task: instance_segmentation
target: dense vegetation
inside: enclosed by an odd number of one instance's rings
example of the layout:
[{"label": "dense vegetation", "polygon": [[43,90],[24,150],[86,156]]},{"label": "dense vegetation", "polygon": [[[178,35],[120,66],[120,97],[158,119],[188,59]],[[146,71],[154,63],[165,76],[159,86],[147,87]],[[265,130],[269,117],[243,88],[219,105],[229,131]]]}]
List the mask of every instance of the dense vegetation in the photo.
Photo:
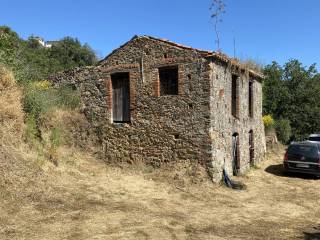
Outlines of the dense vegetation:
[{"label": "dense vegetation", "polygon": [[[79,92],[71,86],[61,86],[58,88],[53,88],[50,82],[46,80],[48,76],[60,71],[72,68],[95,64],[97,60],[95,53],[87,44],[82,45],[78,40],[70,37],[66,37],[61,40],[54,43],[51,48],[45,48],[32,36],[25,40],[21,39],[18,35],[8,27],[4,26],[0,26],[0,69],[10,69],[6,72],[13,72],[14,77],[22,90],[22,103],[25,114],[25,121],[26,125],[25,134],[26,139],[36,145],[43,144],[42,134],[40,130],[46,115],[58,108],[67,109],[76,109],[80,104]],[[59,132],[56,128],[53,132]],[[4,76],[9,74],[1,74]]]},{"label": "dense vegetation", "polygon": [[0,26],[0,63],[12,69],[19,84],[25,84],[31,81],[37,81],[45,79],[49,75],[59,71],[68,69],[79,66],[92,65],[96,63],[97,59],[93,50],[86,44],[82,45],[78,40],[70,37],[66,37],[57,42],[50,48],[44,48],[39,43],[32,35],[26,40],[21,39],[18,35],[8,27],[4,26]]},{"label": "dense vegetation", "polygon": [[320,75],[317,71],[315,64],[305,68],[298,60],[291,60],[282,66],[274,62],[264,68],[264,73],[266,77],[263,87],[264,98],[263,101],[263,111],[265,115],[271,115],[275,120],[275,127],[278,134],[283,142],[286,142],[290,140],[301,140],[307,137],[311,133],[320,132]]}]

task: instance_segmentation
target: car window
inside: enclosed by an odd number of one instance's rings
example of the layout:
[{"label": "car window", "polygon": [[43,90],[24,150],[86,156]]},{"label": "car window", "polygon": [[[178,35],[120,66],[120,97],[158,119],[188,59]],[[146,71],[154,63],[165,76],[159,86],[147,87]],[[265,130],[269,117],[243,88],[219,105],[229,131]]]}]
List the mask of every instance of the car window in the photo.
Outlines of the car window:
[{"label": "car window", "polygon": [[290,145],[288,149],[288,154],[293,155],[299,155],[312,158],[317,158],[318,156],[318,150],[317,146],[303,145]]},{"label": "car window", "polygon": [[320,137],[309,137],[309,141],[319,141],[320,143]]}]

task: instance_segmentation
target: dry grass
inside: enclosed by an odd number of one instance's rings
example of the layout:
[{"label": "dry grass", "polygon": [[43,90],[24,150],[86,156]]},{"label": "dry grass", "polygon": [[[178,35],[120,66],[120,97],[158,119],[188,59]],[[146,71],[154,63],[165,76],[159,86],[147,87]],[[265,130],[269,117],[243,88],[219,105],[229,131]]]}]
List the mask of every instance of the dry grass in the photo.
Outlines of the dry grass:
[{"label": "dry grass", "polygon": [[20,144],[24,126],[24,115],[21,104],[21,90],[16,86],[15,81],[11,72],[7,70],[2,66],[0,64],[0,144],[9,146],[13,145],[17,146]]},{"label": "dry grass", "polygon": [[2,65],[0,65],[0,91],[11,88],[11,87],[15,86],[15,82],[14,77],[12,72],[7,69],[7,68]]},{"label": "dry grass", "polygon": [[177,185],[176,180],[161,179],[160,175],[149,172],[109,167],[86,153],[70,148],[60,148],[61,163],[57,169],[48,163],[44,171],[46,182],[46,188],[40,191],[41,197],[35,192],[32,197],[26,197],[5,202],[1,201],[0,234],[0,239],[298,239],[308,236],[307,231],[317,231],[312,227],[318,227],[320,223],[319,217],[320,211],[319,203],[320,181],[312,178],[282,176],[280,164],[282,158],[283,148],[274,149],[272,154],[267,156],[267,160],[256,169],[249,172],[247,176],[237,179],[247,183],[247,191],[236,191],[207,183]]},{"label": "dry grass", "polygon": [[249,59],[241,59],[240,62],[243,67],[246,68],[250,69],[260,74],[264,73],[263,72],[264,65],[260,62],[257,60],[252,59],[248,58]]},{"label": "dry grass", "polygon": [[44,135],[44,139],[49,137],[45,135],[52,129],[59,129],[61,132],[62,141],[65,145],[81,147],[82,148],[91,149],[96,146],[95,140],[96,142],[95,136],[92,132],[91,126],[83,114],[79,113],[79,111],[75,110],[66,110],[57,108],[49,112],[43,117],[41,129]]}]

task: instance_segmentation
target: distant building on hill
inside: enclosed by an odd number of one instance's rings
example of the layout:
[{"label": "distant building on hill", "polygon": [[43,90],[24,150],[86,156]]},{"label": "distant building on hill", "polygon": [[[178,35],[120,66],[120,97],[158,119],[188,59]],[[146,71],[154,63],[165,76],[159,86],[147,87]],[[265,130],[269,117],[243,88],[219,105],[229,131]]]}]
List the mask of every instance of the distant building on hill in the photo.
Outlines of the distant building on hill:
[{"label": "distant building on hill", "polygon": [[37,37],[30,37],[35,40],[43,47],[47,48],[51,48],[53,45],[58,43],[60,41],[43,41],[45,40],[41,37],[35,36]]},{"label": "distant building on hill", "polygon": [[59,42],[60,41],[46,41],[45,44],[46,49],[47,48],[51,48],[51,47]]}]

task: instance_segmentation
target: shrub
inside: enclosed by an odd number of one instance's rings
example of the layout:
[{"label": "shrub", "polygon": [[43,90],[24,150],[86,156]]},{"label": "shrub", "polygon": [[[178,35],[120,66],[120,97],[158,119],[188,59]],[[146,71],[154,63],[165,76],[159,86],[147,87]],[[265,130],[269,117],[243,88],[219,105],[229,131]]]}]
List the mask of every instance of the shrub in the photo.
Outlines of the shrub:
[{"label": "shrub", "polygon": [[[27,115],[27,130],[26,134],[27,138],[31,140],[36,139],[41,140],[41,126],[45,120],[44,117],[45,114],[58,108],[67,109],[76,109],[80,104],[80,95],[78,91],[69,86],[62,86],[58,88],[51,88],[49,84],[45,81],[41,81],[43,82],[33,83],[28,85],[25,90],[23,101],[23,108]],[[53,135],[53,139],[57,139],[55,137],[58,133]],[[55,150],[55,147],[51,146],[52,150]]]},{"label": "shrub", "polygon": [[278,119],[280,120],[276,120],[275,124],[275,128],[277,136],[280,141],[285,144],[288,143],[289,140],[292,134],[291,130],[290,121],[286,119]]},{"label": "shrub", "polygon": [[274,128],[274,124],[275,124],[274,120],[271,115],[266,115],[264,116],[263,117],[263,123],[266,131],[269,131],[273,129]]},{"label": "shrub", "polygon": [[34,89],[41,90],[47,90],[51,88],[52,86],[51,82],[47,81],[49,80],[45,80],[43,81],[35,82],[34,87],[36,88]]},{"label": "shrub", "polygon": [[31,114],[26,117],[26,121],[25,136],[26,140],[31,143],[34,144],[38,137],[38,130],[35,117]]},{"label": "shrub", "polygon": [[75,88],[71,85],[62,85],[64,86],[60,86],[57,90],[59,98],[59,105],[63,108],[65,108],[73,110],[79,107],[81,102],[80,93],[78,90],[74,89]]},{"label": "shrub", "polygon": [[71,109],[75,109],[80,106],[80,95],[78,91],[69,86],[62,86],[58,88],[49,88],[47,83],[42,83],[38,84],[32,84],[25,89],[25,94],[23,104],[24,109],[26,113],[36,115],[34,116],[39,117],[43,114],[57,107]]}]

